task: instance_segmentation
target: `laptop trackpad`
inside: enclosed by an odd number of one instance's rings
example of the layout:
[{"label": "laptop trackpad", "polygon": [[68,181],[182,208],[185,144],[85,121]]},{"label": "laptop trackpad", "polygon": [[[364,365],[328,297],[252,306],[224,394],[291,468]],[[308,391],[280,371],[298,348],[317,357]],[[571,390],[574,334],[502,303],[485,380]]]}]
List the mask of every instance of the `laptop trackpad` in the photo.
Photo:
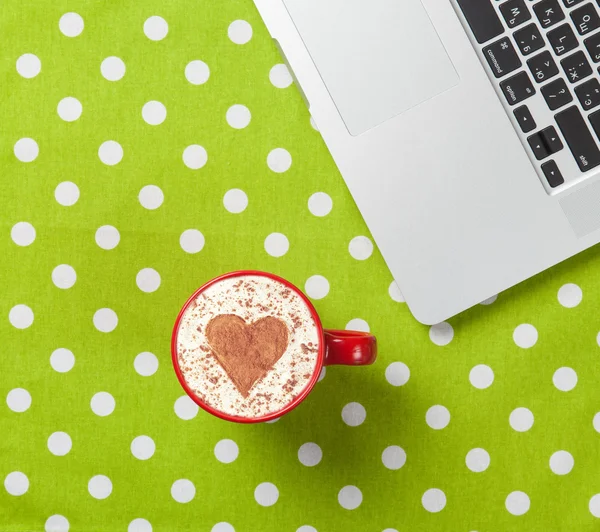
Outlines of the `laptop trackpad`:
[{"label": "laptop trackpad", "polygon": [[358,135],[387,120],[445,91],[458,83],[458,76],[420,0],[283,0],[350,134]]}]

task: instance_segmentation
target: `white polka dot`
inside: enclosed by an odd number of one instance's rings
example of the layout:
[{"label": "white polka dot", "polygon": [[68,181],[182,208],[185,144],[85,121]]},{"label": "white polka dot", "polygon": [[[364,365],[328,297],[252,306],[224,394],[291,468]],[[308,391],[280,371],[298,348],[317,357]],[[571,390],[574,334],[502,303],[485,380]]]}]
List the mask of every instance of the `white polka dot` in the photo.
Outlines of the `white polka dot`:
[{"label": "white polka dot", "polygon": [[145,208],[149,210],[154,210],[159,208],[163,204],[164,200],[164,195],[162,190],[158,186],[152,185],[148,185],[143,187],[140,191],[138,195],[138,199],[141,205]]},{"label": "white polka dot", "polygon": [[109,166],[113,166],[117,164],[122,160],[123,156],[123,149],[119,143],[113,140],[109,140],[101,144],[98,151],[98,155],[101,161],[105,164]]},{"label": "white polka dot", "polygon": [[41,61],[35,54],[27,53],[20,56],[17,60],[16,65],[16,69],[19,74],[20,75],[25,78],[30,79],[36,76],[40,73],[41,69]]},{"label": "white polka dot", "polygon": [[226,522],[221,522],[216,524],[212,527],[211,532],[235,532],[235,531],[234,527],[230,524]]},{"label": "white polka dot", "polygon": [[66,264],[61,264],[63,265],[59,265],[53,269],[51,277],[53,282],[55,286],[61,289],[69,289],[75,284],[77,277],[75,270],[71,266]]},{"label": "white polka dot", "polygon": [[469,469],[474,472],[478,473],[487,470],[490,464],[490,457],[489,453],[485,450],[481,448],[474,448],[469,451],[466,456],[466,464]]},{"label": "white polka dot", "polygon": [[349,485],[342,488],[338,494],[338,501],[340,505],[345,509],[349,510],[353,510],[357,508],[361,505],[363,498],[362,492],[355,486]]},{"label": "white polka dot", "polygon": [[120,241],[120,234],[118,230],[114,227],[109,225],[105,225],[98,228],[95,234],[95,240],[98,246],[103,249],[108,250],[114,249],[118,245]]},{"label": "white polka dot", "polygon": [[127,532],[152,532],[152,526],[150,522],[143,518],[137,518],[130,522],[128,527]]},{"label": "white polka dot", "polygon": [[288,252],[289,248],[289,242],[287,238],[284,234],[278,233],[272,233],[268,235],[264,242],[264,247],[266,252],[270,255],[274,257],[280,257],[284,255]]},{"label": "white polka dot", "polygon": [[30,327],[34,320],[34,315],[32,309],[26,305],[20,304],[11,308],[9,312],[9,320],[13,327],[20,329],[24,329]]},{"label": "white polka dot", "polygon": [[333,202],[331,197],[326,193],[322,192],[318,192],[311,195],[308,201],[308,208],[311,213],[315,216],[319,217],[323,217],[327,215],[331,212],[333,206]]},{"label": "white polka dot", "polygon": [[356,318],[351,320],[346,324],[345,329],[347,330],[363,332],[370,332],[370,328],[368,323],[364,320],[360,318]]},{"label": "white polka dot", "polygon": [[210,70],[207,64],[200,60],[194,60],[187,64],[185,71],[185,76],[188,81],[189,82],[195,85],[199,85],[203,84],[207,82],[210,76]]},{"label": "white polka dot", "polygon": [[114,397],[110,393],[106,392],[97,392],[92,398],[90,404],[92,411],[97,415],[103,417],[110,415],[114,411],[116,404]]},{"label": "white polka dot", "polygon": [[238,446],[234,440],[228,439],[223,439],[218,442],[215,446],[214,450],[214,454],[218,461],[227,464],[231,463],[236,460],[239,454],[239,450]]},{"label": "white polka dot", "polygon": [[96,475],[89,480],[88,485],[88,491],[92,497],[100,500],[105,499],[111,495],[113,486],[111,480],[107,476],[103,475]]},{"label": "white polka dot", "polygon": [[492,304],[497,300],[498,296],[499,295],[495,295],[485,300],[480,303],[481,305],[488,306]]},{"label": "white polka dot", "polygon": [[565,475],[571,472],[574,466],[574,459],[572,455],[567,451],[561,450],[553,453],[549,461],[550,470],[557,475]]},{"label": "white polka dot", "polygon": [[198,170],[205,166],[208,160],[208,156],[207,152],[203,146],[197,145],[191,145],[186,147],[183,153],[183,161],[185,166],[193,170]]},{"label": "white polka dot", "polygon": [[600,518],[600,494],[596,494],[590,499],[589,504],[589,510],[592,515],[597,518]]},{"label": "white polka dot", "polygon": [[516,345],[520,347],[525,349],[533,347],[536,343],[538,339],[538,331],[533,325],[529,324],[521,324],[514,329],[513,335],[513,339]]},{"label": "white polka dot", "polygon": [[596,339],[597,341],[597,343],[600,347],[600,331],[597,335]]},{"label": "white polka dot", "polygon": [[19,161],[27,163],[34,161],[38,157],[39,153],[39,149],[38,145],[36,141],[30,138],[20,138],[15,144],[13,150],[16,157]]},{"label": "white polka dot", "polygon": [[5,478],[4,484],[6,491],[11,495],[16,496],[20,496],[24,494],[28,491],[29,486],[29,482],[28,478],[24,473],[17,471],[9,473]]},{"label": "white polka dot", "polygon": [[199,407],[189,396],[185,395],[180,397],[175,401],[174,408],[176,415],[180,418],[184,420],[189,420],[195,417],[199,411]]},{"label": "white polka dot", "polygon": [[251,120],[251,113],[249,109],[244,105],[236,104],[229,108],[226,114],[226,121],[232,128],[237,129],[242,129],[248,126]]},{"label": "white polka dot", "polygon": [[59,29],[65,36],[70,37],[75,37],[81,34],[84,28],[84,23],[83,19],[80,15],[76,13],[70,12],[71,13],[66,13],[60,18],[59,23]]},{"label": "white polka dot", "polygon": [[397,387],[405,385],[408,381],[410,377],[410,370],[407,365],[401,362],[393,362],[386,368],[385,373],[386,380],[392,385]]},{"label": "white polka dot", "polygon": [[296,530],[296,532],[317,532],[317,530],[313,527],[309,525],[303,525]]},{"label": "white polka dot", "polygon": [[136,372],[140,375],[145,377],[153,375],[158,370],[159,362],[157,357],[153,353],[149,352],[141,352],[135,357],[134,362],[134,367]]},{"label": "white polka dot", "polygon": [[57,514],[51,516],[46,520],[45,525],[45,532],[69,532],[69,522],[64,516]]},{"label": "white polka dot", "polygon": [[152,16],[145,21],[143,28],[145,35],[150,39],[154,41],[159,41],[165,38],[168,32],[168,25],[166,21],[162,17],[158,16]]},{"label": "white polka dot", "polygon": [[401,468],[405,465],[406,461],[406,453],[401,447],[397,446],[389,446],[383,451],[381,459],[385,467],[391,470],[397,470]]},{"label": "white polka dot", "polygon": [[50,435],[47,442],[47,446],[50,452],[54,455],[59,456],[63,456],[69,453],[72,447],[72,442],[71,438],[67,433],[63,432],[55,432]]},{"label": "white polka dot", "polygon": [[446,497],[444,492],[439,489],[433,488],[427,490],[423,495],[421,501],[423,506],[426,511],[433,513],[437,513],[441,511],[445,508],[446,504]]},{"label": "white polka dot", "polygon": [[100,68],[101,74],[106,80],[111,81],[118,81],[123,78],[126,72],[126,66],[122,59],[115,56],[111,56],[104,59],[101,64]]},{"label": "white polka dot", "polygon": [[257,503],[262,506],[267,507],[274,505],[277,501],[279,497],[279,492],[277,487],[273,484],[269,482],[264,482],[257,486],[254,492],[254,497]]},{"label": "white polka dot", "polygon": [[264,422],[268,424],[273,424],[279,421],[280,419],[281,418],[277,418]]},{"label": "white polka dot", "polygon": [[395,281],[394,282],[393,280],[388,289],[388,293],[391,299],[396,302],[402,303],[406,302],[402,294],[398,285]]},{"label": "white polka dot", "polygon": [[116,313],[111,309],[107,308],[103,308],[96,311],[93,317],[93,321],[95,328],[101,332],[108,333],[113,331],[117,327],[118,323],[118,317]]},{"label": "white polka dot", "polygon": [[54,193],[56,201],[63,206],[71,206],[75,204],[78,200],[80,196],[80,191],[76,184],[72,182],[67,181],[59,184],[57,186]]},{"label": "white polka dot", "polygon": [[247,21],[243,20],[236,20],[229,25],[228,30],[228,35],[230,39],[233,43],[241,45],[245,44],[251,40],[253,33],[252,27]]},{"label": "white polka dot", "polygon": [[232,189],[227,191],[223,198],[223,204],[226,210],[232,213],[237,214],[243,212],[247,208],[248,204],[248,198],[246,194],[243,190],[237,189]]},{"label": "white polka dot", "polygon": [[360,403],[356,402],[352,402],[345,405],[342,410],[342,418],[344,422],[348,425],[353,427],[361,425],[365,421],[366,417],[366,410]]},{"label": "white polka dot", "polygon": [[298,459],[304,466],[311,467],[315,466],[321,462],[323,454],[322,450],[319,445],[315,443],[310,442],[304,444],[299,448],[298,453]]},{"label": "white polka dot", "polygon": [[180,245],[182,249],[186,252],[190,254],[194,254],[200,252],[203,248],[205,244],[205,239],[203,235],[199,230],[193,229],[188,229],[183,232],[180,237]]},{"label": "white polka dot", "polygon": [[576,372],[571,368],[567,367],[564,367],[557,369],[553,376],[553,383],[556,388],[561,391],[566,392],[571,391],[576,385],[578,381],[578,377]]},{"label": "white polka dot", "polygon": [[133,439],[130,449],[134,457],[140,460],[148,460],[154,455],[156,447],[154,440],[148,436],[142,435]]},{"label": "white polka dot", "polygon": [[387,528],[382,531],[384,532],[399,532],[395,529],[389,528]]},{"label": "white polka dot", "polygon": [[173,499],[177,502],[182,503],[188,503],[194,498],[196,493],[196,489],[194,485],[190,480],[186,479],[179,479],[174,482],[171,487],[171,495]]},{"label": "white polka dot", "polygon": [[426,421],[427,425],[433,429],[438,430],[444,429],[449,424],[451,416],[449,410],[445,407],[441,405],[434,405],[427,410],[426,417]]},{"label": "white polka dot", "polygon": [[310,298],[318,300],[322,299],[327,296],[330,290],[330,286],[328,280],[324,277],[320,275],[315,275],[306,280],[305,287],[305,291]]},{"label": "white polka dot", "polygon": [[511,427],[516,431],[521,432],[525,432],[531,429],[534,423],[534,416],[532,412],[528,409],[523,407],[519,407],[512,411],[509,417],[509,422]]},{"label": "white polka dot", "polygon": [[14,388],[7,394],[6,401],[8,408],[14,412],[21,413],[29,409],[32,403],[32,399],[30,393],[26,390],[22,388]]},{"label": "white polka dot", "polygon": [[66,97],[59,102],[57,108],[57,112],[60,118],[65,121],[70,122],[74,121],[80,118],[82,111],[82,105],[79,100],[73,97]]},{"label": "white polka dot", "polygon": [[12,227],[11,232],[11,238],[15,244],[23,247],[28,246],[33,243],[36,237],[36,232],[34,227],[30,223],[26,222],[18,222]]},{"label": "white polka dot", "polygon": [[318,382],[320,382],[325,378],[326,374],[326,367],[322,367],[318,378]]},{"label": "white polka dot", "polygon": [[372,254],[374,249],[372,241],[368,237],[364,236],[357,236],[350,241],[348,249],[350,254],[354,259],[359,260],[365,260],[369,258]]},{"label": "white polka dot", "polygon": [[582,290],[578,285],[574,284],[565,284],[559,289],[557,297],[560,304],[564,307],[569,308],[573,308],[577,306],[581,303],[583,296]]},{"label": "white polka dot", "polygon": [[593,419],[593,426],[596,431],[596,432],[600,433],[600,412],[596,413]]},{"label": "white polka dot", "polygon": [[284,64],[277,64],[272,67],[269,74],[269,78],[271,83],[277,88],[283,89],[289,87],[293,83],[293,79],[286,65]]},{"label": "white polka dot", "polygon": [[485,365],[477,365],[471,369],[469,376],[470,383],[476,388],[481,389],[485,389],[491,386],[494,380],[494,372],[489,366]]},{"label": "white polka dot", "polygon": [[157,101],[150,101],[143,105],[142,112],[142,116],[144,121],[150,125],[156,126],[162,124],[165,120],[167,116],[167,110],[165,106],[161,102]]},{"label": "white polka dot", "polygon": [[453,328],[450,324],[446,322],[441,323],[437,324],[430,327],[429,334],[430,340],[435,344],[439,346],[446,346],[452,341],[454,336],[454,332]]},{"label": "white polka dot", "polygon": [[311,116],[309,121],[311,126],[314,130],[318,132],[319,130],[318,126],[315,121],[313,117]]},{"label": "white polka dot", "polygon": [[268,155],[267,160],[268,167],[274,172],[279,173],[285,172],[292,166],[292,158],[290,153],[286,150],[282,148],[273,149]]},{"label": "white polka dot", "polygon": [[156,291],[160,286],[161,282],[161,278],[159,273],[155,270],[151,268],[144,268],[137,273],[136,279],[136,283],[139,289],[147,293],[151,293]]},{"label": "white polka dot", "polygon": [[507,511],[513,515],[518,516],[523,515],[529,511],[530,507],[530,500],[527,494],[520,491],[516,491],[509,494],[506,499],[505,504]]},{"label": "white polka dot", "polygon": [[51,354],[50,359],[50,363],[52,368],[56,371],[60,373],[65,373],[71,370],[75,363],[75,358],[73,353],[69,349],[63,348],[58,348]]}]

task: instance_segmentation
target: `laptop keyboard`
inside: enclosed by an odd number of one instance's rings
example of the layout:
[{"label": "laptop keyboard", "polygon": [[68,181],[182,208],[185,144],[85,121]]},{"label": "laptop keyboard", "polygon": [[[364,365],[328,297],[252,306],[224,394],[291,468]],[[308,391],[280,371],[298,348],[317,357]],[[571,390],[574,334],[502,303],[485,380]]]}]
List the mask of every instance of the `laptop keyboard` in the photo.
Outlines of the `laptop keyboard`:
[{"label": "laptop keyboard", "polygon": [[600,68],[600,0],[455,0],[473,37],[472,41],[496,85],[497,90],[512,121],[537,169],[547,192],[553,193],[590,176],[595,168],[600,167]]}]

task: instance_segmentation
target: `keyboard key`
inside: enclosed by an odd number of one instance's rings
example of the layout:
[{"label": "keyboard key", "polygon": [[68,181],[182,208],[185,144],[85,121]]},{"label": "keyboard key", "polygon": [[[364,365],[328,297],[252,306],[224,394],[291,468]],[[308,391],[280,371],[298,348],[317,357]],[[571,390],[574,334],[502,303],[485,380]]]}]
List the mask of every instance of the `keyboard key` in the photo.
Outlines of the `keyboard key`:
[{"label": "keyboard key", "polygon": [[528,55],[544,47],[544,40],[536,24],[529,24],[529,25],[515,32],[513,36],[520,50],[523,55]]},{"label": "keyboard key", "polygon": [[589,115],[589,119],[593,129],[597,137],[600,139],[600,111],[599,111]]},{"label": "keyboard key", "polygon": [[563,78],[560,78],[542,87],[541,91],[550,110],[554,111],[573,101],[573,97]]},{"label": "keyboard key", "polygon": [[586,47],[592,59],[596,63],[600,63],[600,33],[598,33],[590,37],[584,41]]},{"label": "keyboard key", "polygon": [[593,78],[575,88],[575,92],[584,110],[588,111],[600,105],[600,82],[595,78]]},{"label": "keyboard key", "polygon": [[525,0],[509,0],[500,5],[500,10],[509,28],[514,28],[531,19],[531,14],[524,1]]},{"label": "keyboard key", "polygon": [[534,130],[537,126],[533,117],[529,109],[526,105],[523,105],[514,110],[514,115],[523,133],[528,133]]},{"label": "keyboard key", "polygon": [[478,43],[482,44],[504,33],[504,27],[495,9],[490,0],[457,0],[458,4],[462,11]]},{"label": "keyboard key", "polygon": [[547,37],[556,55],[560,56],[573,50],[579,46],[579,41],[569,24],[565,24],[548,32]]},{"label": "keyboard key", "polygon": [[522,65],[521,61],[514,48],[508,36],[484,48],[483,52],[486,59],[496,78],[499,78],[517,69]]},{"label": "keyboard key", "polygon": [[576,28],[580,35],[585,35],[597,29],[600,25],[600,17],[595,7],[591,2],[571,12],[571,17]]},{"label": "keyboard key", "polygon": [[536,91],[526,72],[522,71],[499,84],[510,106],[515,105],[528,98],[534,95]]},{"label": "keyboard key", "polygon": [[543,28],[547,28],[552,26],[565,19],[565,15],[557,0],[543,0],[532,6]]},{"label": "keyboard key", "polygon": [[538,161],[544,159],[550,155],[542,138],[540,133],[537,133],[527,138],[527,140],[535,156]]},{"label": "keyboard key", "polygon": [[587,126],[580,111],[575,105],[563,111],[554,117],[581,171],[585,172],[600,165],[600,151]]},{"label": "keyboard key", "polygon": [[572,83],[576,83],[592,74],[593,71],[583,52],[579,51],[561,61],[561,64],[567,76],[568,80]]},{"label": "keyboard key", "polygon": [[551,55],[548,51],[545,51],[527,61],[527,64],[533,76],[537,83],[542,83],[553,77],[559,73],[557,65]]},{"label": "keyboard key", "polygon": [[541,165],[541,168],[551,188],[556,188],[564,183],[564,179],[555,161],[551,160]]},{"label": "keyboard key", "polygon": [[556,130],[553,126],[549,126],[551,127],[546,128],[540,132],[541,137],[544,144],[549,154],[554,154],[562,150],[564,146]]},{"label": "keyboard key", "polygon": [[563,0],[565,7],[569,8],[576,5],[580,3],[585,0]]}]

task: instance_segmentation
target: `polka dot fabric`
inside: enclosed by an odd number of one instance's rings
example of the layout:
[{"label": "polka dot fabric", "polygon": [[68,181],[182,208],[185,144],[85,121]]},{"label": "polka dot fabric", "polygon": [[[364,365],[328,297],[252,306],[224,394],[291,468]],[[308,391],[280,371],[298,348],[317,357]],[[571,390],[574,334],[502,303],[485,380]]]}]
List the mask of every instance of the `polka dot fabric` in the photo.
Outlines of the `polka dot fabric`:
[{"label": "polka dot fabric", "polygon": [[[203,530],[215,532],[366,532],[421,531],[503,532],[592,531],[600,528],[600,491],[596,450],[600,439],[600,252],[594,249],[461,315],[429,328],[413,320],[402,295],[411,289],[394,282],[251,0],[143,2],[23,2],[4,0],[0,16],[4,98],[0,98],[2,182],[0,194],[0,339],[0,531],[118,531]],[[275,422],[248,427],[225,423],[205,413],[185,395],[173,373],[169,350],[170,331],[180,307],[198,286],[221,273],[242,268],[267,270],[287,278],[309,294],[326,327],[370,329],[379,339],[379,359],[371,368],[326,368],[307,401]]]}]

